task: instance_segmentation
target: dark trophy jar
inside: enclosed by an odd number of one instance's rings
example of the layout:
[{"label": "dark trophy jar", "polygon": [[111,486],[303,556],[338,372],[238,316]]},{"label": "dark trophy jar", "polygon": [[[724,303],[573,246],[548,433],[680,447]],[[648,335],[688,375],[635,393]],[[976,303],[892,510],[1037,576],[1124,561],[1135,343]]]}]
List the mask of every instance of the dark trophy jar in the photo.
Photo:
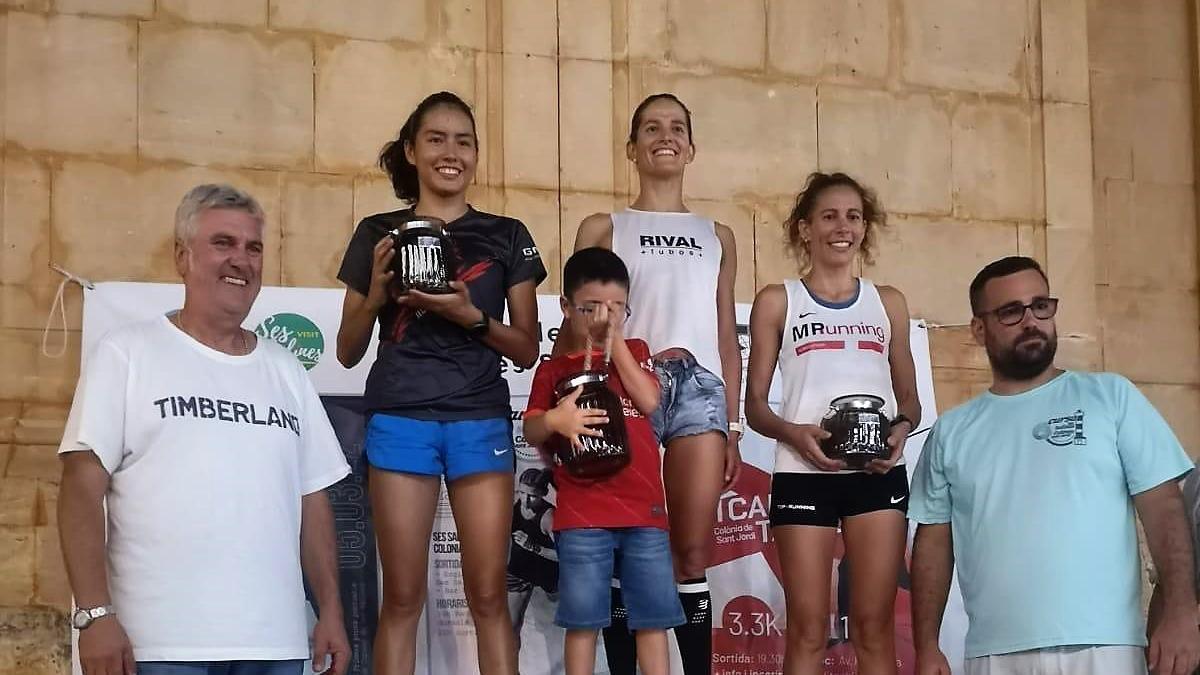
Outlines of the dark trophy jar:
[{"label": "dark trophy jar", "polygon": [[421,216],[410,218],[397,224],[386,233],[393,238],[395,253],[391,263],[393,291],[399,293],[415,290],[431,294],[449,294],[454,292],[450,285],[453,280],[457,262],[452,243],[445,232],[445,223],[437,218]]},{"label": "dark trophy jar", "polygon": [[574,448],[564,436],[556,435],[552,442],[552,447],[570,474],[582,478],[598,478],[614,474],[630,462],[623,407],[619,397],[607,387],[608,374],[602,372],[589,371],[566,376],[556,384],[556,395],[559,400],[571,393],[576,387],[583,387],[580,395],[576,400],[577,407],[584,409],[599,409],[606,413],[609,422],[591,428],[602,432],[601,436],[580,436],[582,448]]},{"label": "dark trophy jar", "polygon": [[862,469],[873,459],[888,459],[892,452],[886,441],[890,431],[890,421],[883,410],[885,402],[881,397],[864,394],[840,396],[831,402],[829,410],[822,419],[820,426],[831,434],[829,438],[822,440],[820,444],[823,451],[830,459],[845,461],[849,468]]}]

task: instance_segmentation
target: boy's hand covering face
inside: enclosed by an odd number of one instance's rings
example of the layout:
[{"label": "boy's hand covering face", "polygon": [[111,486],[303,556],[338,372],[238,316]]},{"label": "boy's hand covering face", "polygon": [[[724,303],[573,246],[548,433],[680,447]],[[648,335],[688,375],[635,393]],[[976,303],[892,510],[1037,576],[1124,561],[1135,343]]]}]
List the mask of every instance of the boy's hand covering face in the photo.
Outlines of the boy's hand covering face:
[{"label": "boy's hand covering face", "polygon": [[587,281],[573,291],[570,297],[563,300],[563,306],[569,317],[575,337],[581,341],[591,338],[595,348],[602,350],[606,336],[611,335],[614,340],[623,338],[623,324],[629,315],[628,302],[628,289],[621,283],[610,281]]},{"label": "boy's hand covering face", "polygon": [[577,321],[581,322],[580,331],[592,337],[595,342],[602,343],[609,335],[614,340],[623,339],[623,327],[628,315],[625,302],[617,300],[597,300],[580,303],[574,307],[574,313]]}]

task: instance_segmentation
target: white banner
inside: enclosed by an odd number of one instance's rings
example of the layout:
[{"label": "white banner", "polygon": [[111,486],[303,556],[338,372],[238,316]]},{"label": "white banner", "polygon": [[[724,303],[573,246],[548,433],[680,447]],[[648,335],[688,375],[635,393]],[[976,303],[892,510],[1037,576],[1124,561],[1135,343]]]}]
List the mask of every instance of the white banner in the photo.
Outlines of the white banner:
[{"label": "white banner", "polygon": [[[774,442],[748,430],[740,448],[746,465],[741,481],[721,497],[714,537],[714,563],[708,572],[714,608],[714,673],[735,675],[779,673],[781,664],[784,605],[777,558],[767,525],[769,482],[774,460]],[[361,396],[371,358],[348,370],[335,360],[336,338],[341,315],[343,290],[264,287],[244,326],[287,347],[305,364],[322,396]],[[477,674],[474,633],[464,598],[456,532],[443,489],[431,544],[428,602],[421,629],[418,672],[440,675]],[[98,339],[114,327],[168,312],[183,305],[182,285],[114,282],[98,284],[85,294],[83,326],[83,359]],[[562,630],[553,625],[555,595],[541,587],[510,583],[510,607],[522,620],[520,670],[527,675],[561,672]],[[927,428],[936,417],[927,332],[920,320],[911,322],[911,341],[923,410],[922,428]],[[831,607],[831,645],[825,673],[855,673],[843,607]],[[957,673],[961,666],[966,619],[956,586],[943,624],[942,645]],[[911,633],[906,587],[901,589],[897,604],[897,644],[902,673],[913,673]],[[558,296],[538,296],[541,353],[548,356],[561,319]],[[511,389],[513,411],[523,411],[533,373],[504,360],[502,369]],[[518,482],[529,469],[545,470],[538,453],[524,442],[520,421],[514,420]],[[749,304],[738,304],[737,314],[744,364],[748,353]],[[910,472],[919,455],[925,435],[919,435],[905,449]],[[769,396],[773,404],[779,404],[778,377]],[[607,673],[602,650],[597,659],[597,673]],[[553,486],[548,486],[543,500],[553,507]],[[368,664],[356,663],[353,672],[370,673]],[[368,355],[374,355],[377,342],[373,336]],[[673,672],[681,672],[675,654]],[[537,481],[536,471],[525,479]]]},{"label": "white banner", "polygon": [[[246,328],[286,346],[305,364],[319,393],[323,395],[361,395],[373,357],[366,358],[352,369],[346,369],[336,360],[336,340],[341,314],[344,291],[335,289],[263,287],[244,324]],[[112,328],[174,310],[183,306],[183,285],[127,282],[104,282],[85,292],[83,319],[83,357],[85,361],[92,345]],[[367,354],[374,355],[378,340],[373,333]]]}]

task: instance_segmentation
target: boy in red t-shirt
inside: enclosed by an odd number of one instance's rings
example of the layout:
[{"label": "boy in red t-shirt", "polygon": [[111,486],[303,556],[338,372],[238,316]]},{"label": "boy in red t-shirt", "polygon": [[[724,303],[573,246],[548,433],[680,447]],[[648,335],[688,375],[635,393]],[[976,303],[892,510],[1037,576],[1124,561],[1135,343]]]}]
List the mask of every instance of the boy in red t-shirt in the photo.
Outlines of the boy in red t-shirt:
[{"label": "boy in red t-shirt", "polygon": [[[596,348],[592,355],[593,368],[602,366],[606,332],[613,339],[608,387],[620,398],[624,412],[631,462],[617,473],[600,479],[581,479],[570,475],[561,465],[556,467],[557,503],[553,521],[559,561],[559,601],[555,622],[566,629],[565,662],[567,675],[593,673],[597,632],[610,624],[612,577],[620,581],[628,614],[628,627],[636,633],[638,662],[644,675],[668,674],[667,629],[686,622],[675,584],[667,532],[668,526],[657,443],[648,416],[658,406],[660,393],[645,341],[623,338],[623,324],[627,317],[628,271],[618,256],[603,248],[587,248],[574,253],[564,267],[562,308],[576,344],[584,344],[589,333]],[[554,389],[560,379],[583,370],[585,354],[577,351],[542,363],[535,374],[525,415],[524,434],[529,442],[545,451],[550,440],[559,434],[578,446],[580,436],[600,434],[589,426],[607,422],[603,411],[576,407],[577,390],[556,403]]]}]

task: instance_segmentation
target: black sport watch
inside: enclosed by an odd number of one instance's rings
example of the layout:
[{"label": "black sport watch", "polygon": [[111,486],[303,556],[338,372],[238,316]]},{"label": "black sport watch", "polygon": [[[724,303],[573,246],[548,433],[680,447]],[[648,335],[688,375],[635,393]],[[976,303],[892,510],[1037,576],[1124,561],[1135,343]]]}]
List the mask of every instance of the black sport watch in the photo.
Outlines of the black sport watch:
[{"label": "black sport watch", "polygon": [[491,318],[485,311],[481,310],[481,317],[479,321],[467,327],[467,330],[471,337],[480,340],[485,339],[490,330]]}]

